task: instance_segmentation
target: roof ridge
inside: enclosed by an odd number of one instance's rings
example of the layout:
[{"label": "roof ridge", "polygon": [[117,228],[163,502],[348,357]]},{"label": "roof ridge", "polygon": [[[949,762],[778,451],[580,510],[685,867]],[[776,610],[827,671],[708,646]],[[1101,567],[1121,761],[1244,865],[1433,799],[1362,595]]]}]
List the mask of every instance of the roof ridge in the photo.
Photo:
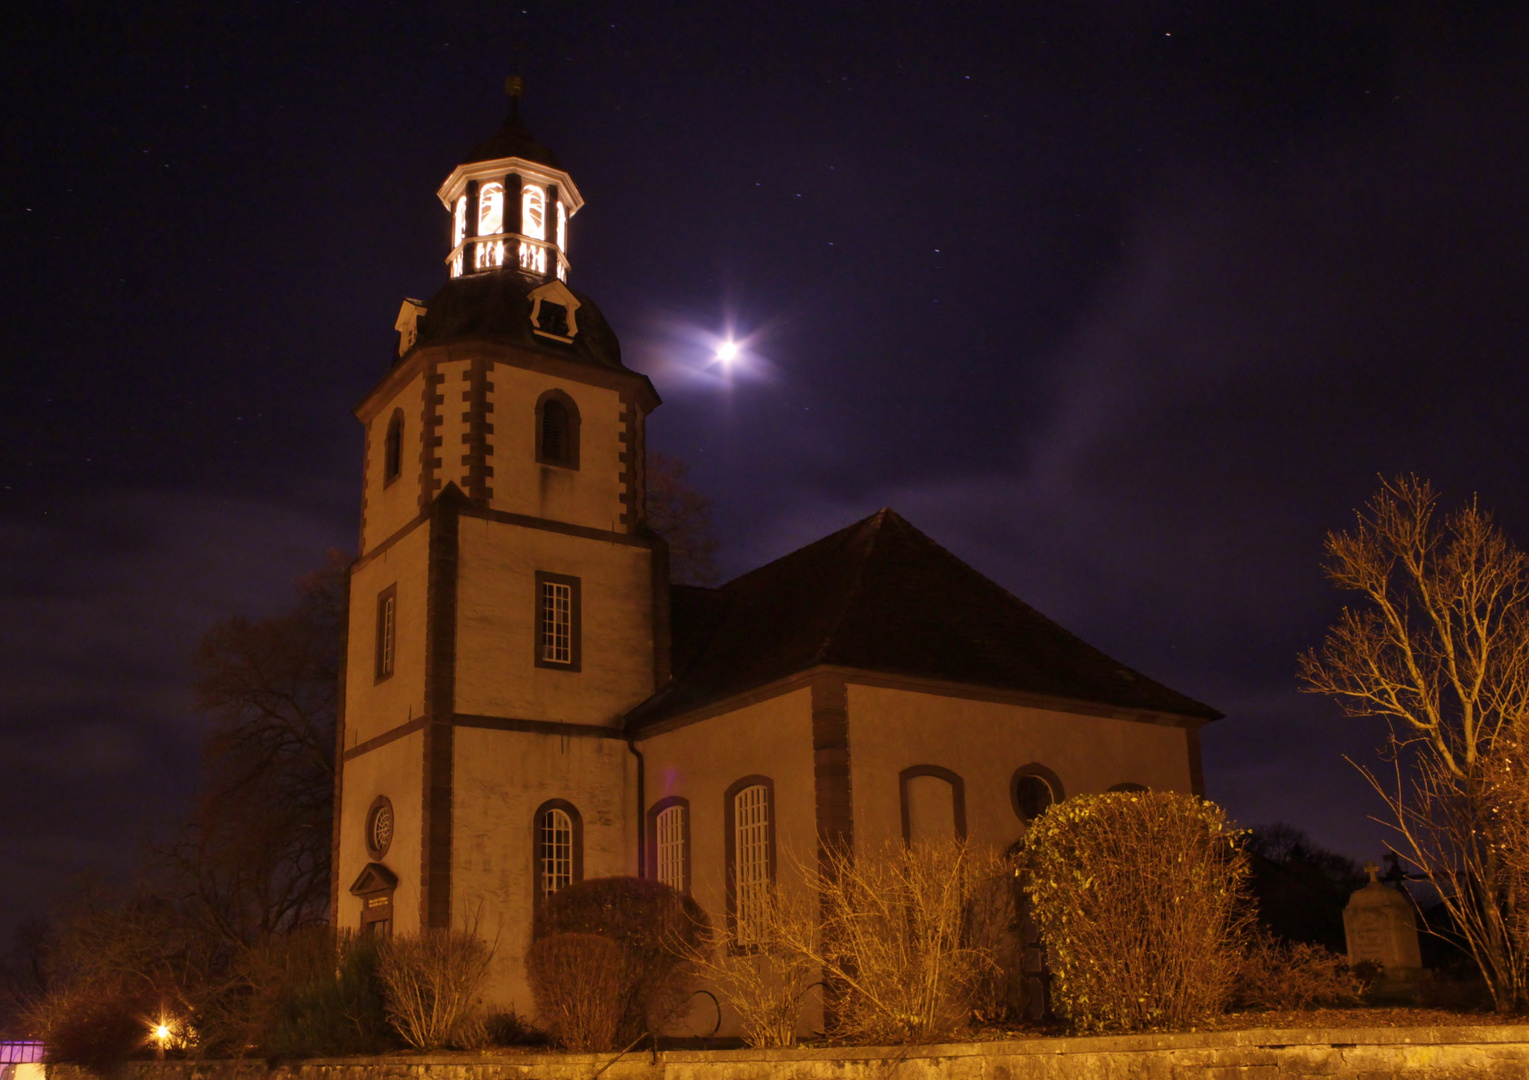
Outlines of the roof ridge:
[{"label": "roof ridge", "polygon": [[823,663],[836,637],[845,624],[851,610],[861,595],[866,573],[866,568],[889,515],[896,516],[887,506],[856,525],[871,525],[871,539],[858,559],[853,581],[846,590],[835,621],[818,645],[814,653],[814,662]]}]

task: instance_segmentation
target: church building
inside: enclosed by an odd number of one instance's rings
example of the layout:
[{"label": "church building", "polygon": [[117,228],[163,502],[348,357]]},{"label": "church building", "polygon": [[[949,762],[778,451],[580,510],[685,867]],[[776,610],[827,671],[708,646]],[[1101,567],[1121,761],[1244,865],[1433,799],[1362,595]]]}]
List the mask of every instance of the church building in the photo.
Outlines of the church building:
[{"label": "church building", "polygon": [[1104,655],[984,577],[888,508],[715,589],[670,584],[665,542],[645,525],[646,422],[661,400],[649,378],[623,365],[618,340],[593,301],[574,287],[569,238],[584,197],[556,156],[532,138],[519,119],[520,80],[512,78],[510,116],[498,133],[465,156],[437,191],[451,232],[443,288],[427,302],[403,302],[396,361],[357,409],[365,446],[359,557],[351,570],[339,732],[333,923],[376,934],[469,926],[496,945],[488,997],[498,1006],[533,1011],[522,965],[537,904],[568,883],[607,875],[644,875],[688,892],[743,945],[753,941],[762,890],[829,843],[863,852],[922,837],[958,836],[1003,850],[1050,804],[1075,794],[1141,787],[1201,792],[1200,727],[1221,714]]}]

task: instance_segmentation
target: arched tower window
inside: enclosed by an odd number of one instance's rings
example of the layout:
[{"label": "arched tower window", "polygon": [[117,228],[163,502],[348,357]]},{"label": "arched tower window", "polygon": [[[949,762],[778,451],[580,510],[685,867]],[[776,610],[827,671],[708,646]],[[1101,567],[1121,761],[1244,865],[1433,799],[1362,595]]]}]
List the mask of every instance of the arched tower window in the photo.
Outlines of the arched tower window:
[{"label": "arched tower window", "polygon": [[[477,235],[489,237],[503,232],[505,194],[503,185],[496,182],[483,183],[479,190]],[[476,247],[474,266],[477,270],[501,266],[503,262],[503,240],[479,243]]]},{"label": "arched tower window", "polygon": [[[547,240],[547,226],[545,210],[546,197],[545,190],[539,185],[525,184],[522,190],[521,221],[522,235],[534,240]],[[521,243],[519,257],[521,269],[539,274],[545,274],[547,263],[547,250],[538,244]]]},{"label": "arched tower window", "polygon": [[535,847],[538,902],[570,884],[582,880],[582,819],[576,808],[564,800],[550,800],[539,808],[535,816]]},{"label": "arched tower window", "polygon": [[390,484],[401,475],[403,460],[404,415],[401,409],[395,409],[389,422],[385,438],[384,453],[384,486]]},{"label": "arched tower window", "polygon": [[728,915],[737,944],[744,946],[764,944],[766,932],[765,920],[775,875],[775,847],[773,803],[773,782],[768,777],[745,777],[731,786],[725,796],[725,824]]},{"label": "arched tower window", "polygon": [[537,404],[537,462],[577,469],[579,465],[579,416],[577,408],[571,397],[562,391],[552,390],[542,395]]}]

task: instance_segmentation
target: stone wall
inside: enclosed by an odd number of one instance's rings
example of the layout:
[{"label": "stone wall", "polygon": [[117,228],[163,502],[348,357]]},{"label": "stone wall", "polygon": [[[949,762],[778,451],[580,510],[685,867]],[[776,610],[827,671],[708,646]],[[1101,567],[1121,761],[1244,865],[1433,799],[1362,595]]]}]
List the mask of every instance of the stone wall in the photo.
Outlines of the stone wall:
[{"label": "stone wall", "polygon": [[[1234,1077],[1322,1077],[1376,1080],[1402,1075],[1430,1080],[1518,1078],[1529,1076],[1529,1026],[1335,1029],[1256,1029],[1219,1033],[1044,1039],[897,1048],[841,1048],[769,1050],[635,1052],[613,1062],[611,1054],[490,1053],[319,1060],[272,1068],[261,1062],[139,1062],[126,1068],[122,1080],[594,1080],[598,1072],[603,1080],[954,1080],[1218,1080]],[[49,1080],[94,1080],[83,1069],[51,1067]]]}]

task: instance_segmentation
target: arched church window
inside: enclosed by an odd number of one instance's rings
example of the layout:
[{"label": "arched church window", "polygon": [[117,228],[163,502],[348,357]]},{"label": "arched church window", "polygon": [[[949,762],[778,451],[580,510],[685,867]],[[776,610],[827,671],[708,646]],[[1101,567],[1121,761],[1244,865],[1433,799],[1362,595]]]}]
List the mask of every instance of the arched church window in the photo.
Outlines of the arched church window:
[{"label": "arched church window", "polygon": [[[478,221],[477,235],[482,236],[492,236],[503,232],[505,194],[503,185],[497,182],[490,182],[482,185],[479,190]],[[503,240],[496,240],[476,245],[474,269],[485,269],[503,265]]]},{"label": "arched church window", "polygon": [[404,415],[401,409],[395,409],[389,422],[385,438],[384,455],[384,486],[390,484],[401,475],[403,458]]},{"label": "arched church window", "polygon": [[920,765],[904,769],[899,776],[903,834],[906,843],[935,842],[966,838],[964,781],[957,773],[939,766]]},{"label": "arched church window", "polygon": [[537,898],[542,900],[572,883],[582,880],[582,819],[574,805],[563,800],[551,800],[538,809],[535,820],[536,844]]},{"label": "arched church window", "polygon": [[649,849],[652,853],[652,877],[683,893],[689,889],[689,808],[687,799],[671,796],[657,802],[650,814]]},{"label": "arched church window", "polygon": [[554,390],[543,395],[537,404],[537,462],[549,464],[575,469],[579,467],[579,414],[572,398],[563,392]]},{"label": "arched church window", "polygon": [[1044,765],[1033,763],[1016,770],[1010,783],[1011,804],[1017,816],[1026,823],[1032,821],[1065,797],[1060,780],[1055,773]]},{"label": "arched church window", "polygon": [[[522,235],[534,240],[545,240],[547,236],[545,206],[546,196],[543,187],[533,184],[525,184],[522,190],[521,223]],[[539,244],[521,243],[519,260],[521,269],[541,274],[546,272],[547,250]]]},{"label": "arched church window", "polygon": [[463,253],[461,248],[466,236],[467,213],[467,201],[465,195],[456,200],[453,217],[453,248],[455,252],[452,259],[451,276],[456,277],[461,276],[463,269]]},{"label": "arched church window", "polygon": [[764,777],[748,777],[735,783],[726,794],[725,822],[728,899],[728,913],[736,941],[741,947],[765,943],[767,910],[775,875],[775,845],[773,815],[773,782]]}]

